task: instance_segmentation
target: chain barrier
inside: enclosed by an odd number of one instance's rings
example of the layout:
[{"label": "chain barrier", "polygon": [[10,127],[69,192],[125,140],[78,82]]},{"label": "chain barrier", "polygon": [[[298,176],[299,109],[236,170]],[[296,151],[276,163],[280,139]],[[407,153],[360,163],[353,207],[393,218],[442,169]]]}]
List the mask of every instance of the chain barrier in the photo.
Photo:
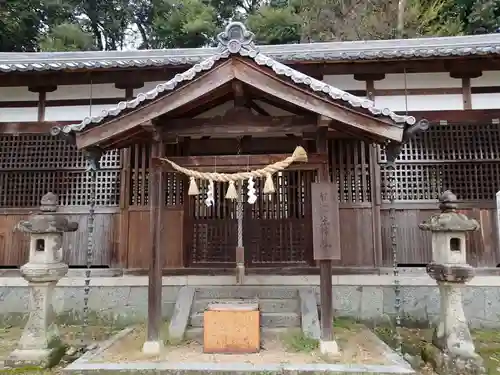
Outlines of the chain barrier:
[{"label": "chain barrier", "polygon": [[90,187],[89,200],[89,214],[87,224],[88,228],[86,260],[84,295],[83,320],[81,343],[84,344],[88,333],[89,319],[89,299],[91,276],[91,271],[93,251],[94,241],[93,237],[95,224],[95,209],[96,203],[97,181],[97,171],[93,168],[88,169]]},{"label": "chain barrier", "polygon": [[402,339],[400,334],[401,318],[401,290],[399,276],[398,259],[398,242],[397,240],[398,230],[395,205],[396,197],[396,170],[394,162],[393,163],[389,163],[387,167],[390,207],[391,237],[391,249],[393,261],[393,281],[395,297],[394,303],[395,319],[395,336],[394,338],[395,342],[396,350],[400,355],[402,352]]}]

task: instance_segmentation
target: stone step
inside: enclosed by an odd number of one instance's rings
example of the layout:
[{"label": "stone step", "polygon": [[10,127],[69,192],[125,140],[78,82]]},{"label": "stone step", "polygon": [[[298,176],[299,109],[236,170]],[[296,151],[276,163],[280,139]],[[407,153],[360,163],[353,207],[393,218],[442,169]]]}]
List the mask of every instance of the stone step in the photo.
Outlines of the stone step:
[{"label": "stone step", "polygon": [[298,297],[298,292],[297,288],[279,287],[257,287],[251,286],[247,287],[243,286],[224,286],[222,287],[209,287],[211,288],[200,287],[196,288],[195,300],[202,299],[211,299],[213,300],[224,299],[294,299]]},{"label": "stone step", "polygon": [[298,299],[263,299],[259,300],[241,299],[199,299],[194,302],[192,309],[192,313],[199,313],[203,312],[207,308],[209,304],[240,303],[258,303],[259,309],[262,313],[272,312],[281,312],[283,313],[294,312],[298,313],[300,309],[300,305]]},{"label": "stone step", "polygon": [[[261,313],[261,317],[260,322],[261,327],[271,328],[290,327],[299,327],[301,323],[301,319],[299,313],[290,312],[288,313]],[[203,327],[203,313],[195,313],[191,315],[189,325],[190,327],[195,328]]]},{"label": "stone step", "polygon": [[[194,328],[187,328],[185,335],[185,339],[190,340],[196,341],[203,344],[203,327],[196,327]],[[290,331],[290,328],[285,327],[281,327],[269,328],[263,327],[261,330],[261,337],[269,335],[276,336],[285,334]]]}]

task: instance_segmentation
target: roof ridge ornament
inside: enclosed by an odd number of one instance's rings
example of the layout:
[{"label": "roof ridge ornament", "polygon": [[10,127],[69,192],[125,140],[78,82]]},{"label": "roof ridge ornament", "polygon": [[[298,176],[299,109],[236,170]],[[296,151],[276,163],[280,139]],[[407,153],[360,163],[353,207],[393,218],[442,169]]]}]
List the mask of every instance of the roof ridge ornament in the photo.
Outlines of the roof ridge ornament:
[{"label": "roof ridge ornament", "polygon": [[251,51],[258,52],[258,50],[253,41],[255,34],[247,29],[243,23],[239,22],[231,22],[226,26],[224,31],[218,34],[217,38],[219,42],[219,49],[224,50],[228,50],[231,54],[235,54],[239,53],[243,48],[249,52]]}]

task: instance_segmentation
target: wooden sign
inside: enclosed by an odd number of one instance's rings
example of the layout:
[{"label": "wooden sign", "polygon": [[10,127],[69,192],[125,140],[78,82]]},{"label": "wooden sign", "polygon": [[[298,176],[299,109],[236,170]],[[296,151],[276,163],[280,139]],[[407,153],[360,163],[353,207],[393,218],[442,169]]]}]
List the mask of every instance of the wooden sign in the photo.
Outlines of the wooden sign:
[{"label": "wooden sign", "polygon": [[312,183],[311,191],[312,197],[312,214],[313,238],[314,260],[337,260],[341,259],[340,236],[340,229],[339,208],[337,188],[336,184],[328,182],[323,182],[319,183]]}]

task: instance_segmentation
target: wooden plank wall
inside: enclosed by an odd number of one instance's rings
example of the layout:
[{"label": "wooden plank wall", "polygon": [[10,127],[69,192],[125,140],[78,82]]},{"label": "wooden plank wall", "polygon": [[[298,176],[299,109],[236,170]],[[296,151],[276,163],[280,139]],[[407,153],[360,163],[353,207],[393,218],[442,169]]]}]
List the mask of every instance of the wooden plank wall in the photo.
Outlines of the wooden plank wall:
[{"label": "wooden plank wall", "polygon": [[[28,218],[29,212],[22,210],[10,210],[0,215],[0,266],[18,266],[23,264],[27,261],[29,249],[29,235],[14,230],[17,223]],[[117,251],[117,226],[119,218],[118,213],[108,212],[111,210],[107,210],[103,213],[98,211],[95,216],[95,233],[93,237],[95,240],[95,250],[93,256],[92,263],[97,266],[108,265],[116,263]],[[67,263],[76,266],[82,266],[86,265],[86,258],[88,229],[87,228],[88,214],[83,212],[75,214],[65,214],[68,220],[79,223],[79,230],[64,236],[63,244],[65,251],[64,258]],[[68,213],[71,211],[71,207],[69,207]]]}]

